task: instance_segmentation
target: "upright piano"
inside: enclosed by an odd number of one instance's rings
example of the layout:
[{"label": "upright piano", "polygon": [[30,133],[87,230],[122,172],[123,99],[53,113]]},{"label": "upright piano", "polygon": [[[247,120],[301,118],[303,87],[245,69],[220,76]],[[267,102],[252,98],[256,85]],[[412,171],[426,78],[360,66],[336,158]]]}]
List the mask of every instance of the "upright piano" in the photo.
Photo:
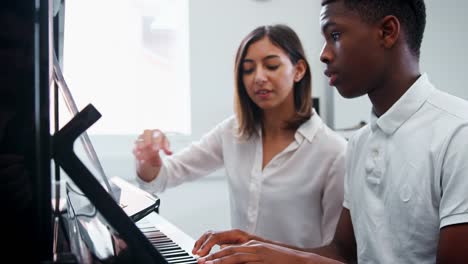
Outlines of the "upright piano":
[{"label": "upright piano", "polygon": [[[2,257],[9,255],[21,263],[196,263],[196,257],[190,253],[195,240],[158,214],[159,198],[144,192],[133,185],[118,178],[104,180],[90,171],[77,156],[73,149],[75,141],[80,140],[93,156],[92,145],[86,138],[86,130],[100,118],[100,112],[91,105],[75,113],[70,122],[58,129],[58,98],[68,91],[58,83],[63,81],[59,64],[62,46],[59,36],[64,18],[64,0],[9,0],[2,3],[1,15],[0,78],[0,175],[2,181],[10,180],[1,187],[11,188],[9,192],[3,192],[1,197],[9,203],[2,220],[7,220],[8,226],[3,226],[6,235],[20,234],[25,242],[20,246],[7,246],[13,251],[3,253]],[[65,190],[65,197],[60,197],[61,189]],[[61,200],[65,201],[64,206],[59,205]],[[17,210],[24,208],[24,213]],[[32,217],[25,219],[25,215]]]}]

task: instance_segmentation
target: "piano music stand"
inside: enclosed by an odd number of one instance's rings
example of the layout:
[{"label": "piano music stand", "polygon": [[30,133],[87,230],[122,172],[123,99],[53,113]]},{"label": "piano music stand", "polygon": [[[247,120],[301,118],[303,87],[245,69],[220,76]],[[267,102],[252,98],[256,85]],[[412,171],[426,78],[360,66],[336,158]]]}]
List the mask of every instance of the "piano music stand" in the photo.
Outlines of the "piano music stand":
[{"label": "piano music stand", "polygon": [[159,253],[141,232],[123,210],[100,184],[93,175],[78,158],[73,150],[73,143],[82,133],[101,117],[100,113],[90,104],[81,111],[75,117],[53,136],[54,159],[81,190],[106,220],[119,234],[126,243],[133,254],[134,260],[140,263],[167,263],[163,256]]}]

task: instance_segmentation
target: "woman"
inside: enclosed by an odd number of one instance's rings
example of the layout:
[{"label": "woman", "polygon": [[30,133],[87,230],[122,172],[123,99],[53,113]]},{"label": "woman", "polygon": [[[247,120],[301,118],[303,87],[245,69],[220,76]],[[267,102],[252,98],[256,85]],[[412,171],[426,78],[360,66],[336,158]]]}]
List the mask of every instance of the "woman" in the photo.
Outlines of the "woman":
[{"label": "woman", "polygon": [[136,142],[134,152],[137,162],[137,171],[142,187],[153,192],[159,192],[187,181],[202,177],[224,166],[228,180],[230,194],[231,222],[233,227],[276,241],[303,247],[316,247],[327,243],[332,239],[342,205],[343,195],[344,161],[346,141],[326,126],[312,108],[311,89],[311,74],[300,39],[292,29],[285,25],[259,26],[243,40],[237,52],[235,68],[236,85],[235,98],[235,115],[220,123],[198,142],[163,161],[159,155],[159,149],[170,155],[169,142],[160,130],[145,130]]}]

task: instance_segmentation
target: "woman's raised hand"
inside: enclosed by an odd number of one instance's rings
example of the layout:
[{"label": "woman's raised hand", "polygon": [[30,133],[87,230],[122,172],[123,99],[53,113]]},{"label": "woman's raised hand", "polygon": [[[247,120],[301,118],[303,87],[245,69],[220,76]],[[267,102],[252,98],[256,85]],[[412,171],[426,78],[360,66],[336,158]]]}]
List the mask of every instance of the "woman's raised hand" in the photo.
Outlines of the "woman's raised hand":
[{"label": "woman's raised hand", "polygon": [[157,129],[150,130],[148,129],[138,136],[133,149],[133,153],[135,157],[136,161],[136,168],[138,177],[145,181],[149,182],[156,178],[159,173],[160,169],[162,165],[162,160],[159,151],[161,150],[167,155],[171,155],[170,145],[169,141],[163,132]]}]

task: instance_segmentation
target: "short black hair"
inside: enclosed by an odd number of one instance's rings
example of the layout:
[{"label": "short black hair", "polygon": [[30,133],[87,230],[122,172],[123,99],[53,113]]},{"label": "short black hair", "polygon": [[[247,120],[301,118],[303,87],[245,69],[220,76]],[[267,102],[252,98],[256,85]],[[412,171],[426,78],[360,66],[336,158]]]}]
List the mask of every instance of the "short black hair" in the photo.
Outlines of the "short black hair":
[{"label": "short black hair", "polygon": [[[388,15],[395,15],[399,20],[403,30],[405,33],[408,45],[412,53],[419,58],[420,54],[420,50],[426,23],[426,9],[424,0],[342,0],[347,8],[354,11],[366,22],[374,23]],[[322,6],[337,1],[335,0],[322,0]]]}]

